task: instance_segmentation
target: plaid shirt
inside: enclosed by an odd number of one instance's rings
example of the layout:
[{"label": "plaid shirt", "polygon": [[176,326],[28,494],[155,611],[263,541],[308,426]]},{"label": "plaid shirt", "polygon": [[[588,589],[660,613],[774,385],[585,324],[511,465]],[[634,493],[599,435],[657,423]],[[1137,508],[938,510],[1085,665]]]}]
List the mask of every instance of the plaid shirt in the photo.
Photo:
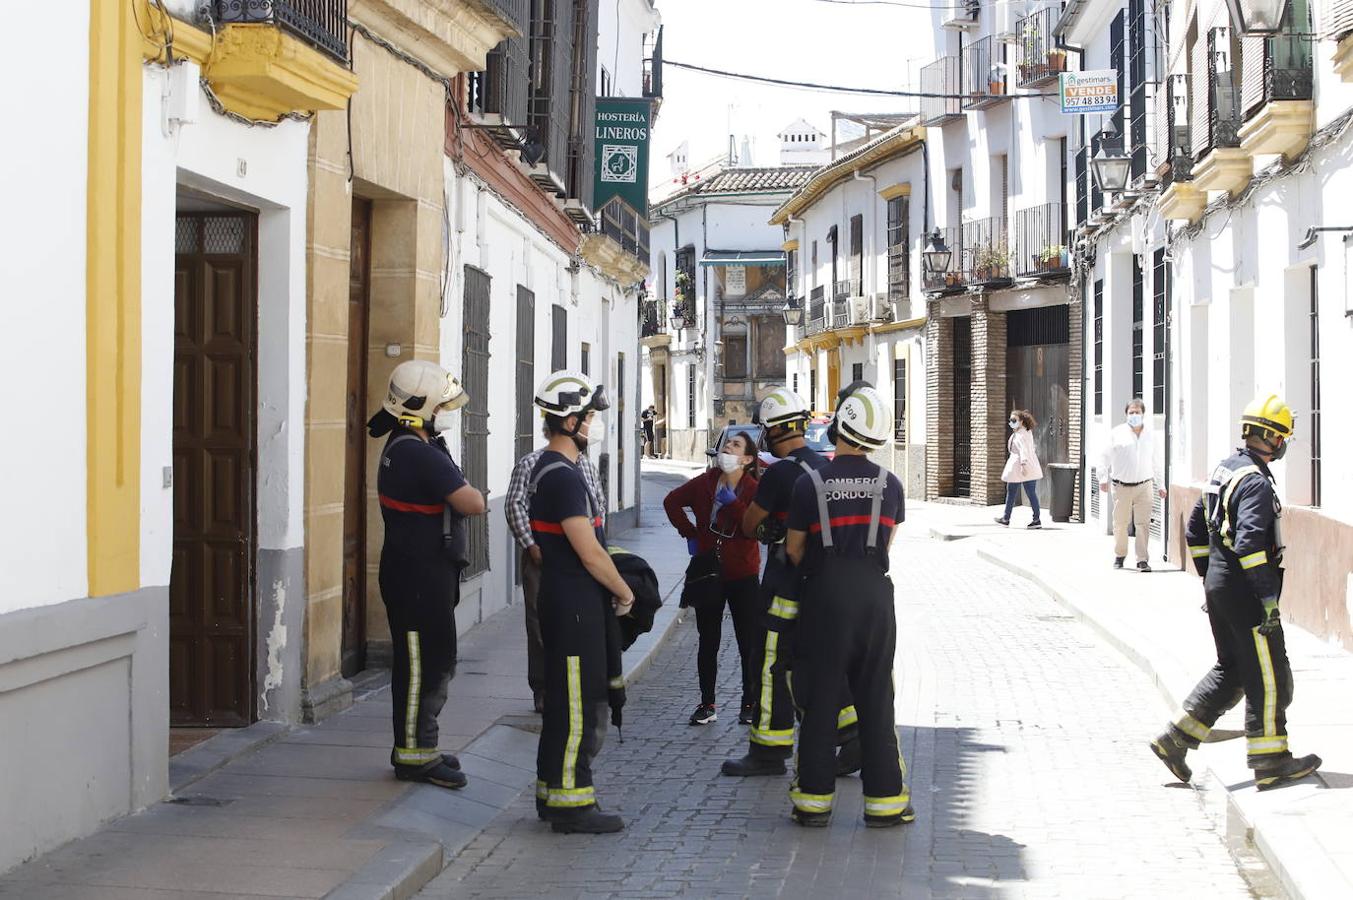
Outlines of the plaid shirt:
[{"label": "plaid shirt", "polygon": [[[506,498],[505,511],[507,522],[516,541],[524,550],[535,544],[530,526],[528,490],[531,476],[545,449],[541,448],[521,458],[513,469]],[[600,488],[598,475],[592,463],[586,454],[579,454],[578,466],[589,491],[598,502],[598,506],[604,518],[606,509],[604,493]]]}]

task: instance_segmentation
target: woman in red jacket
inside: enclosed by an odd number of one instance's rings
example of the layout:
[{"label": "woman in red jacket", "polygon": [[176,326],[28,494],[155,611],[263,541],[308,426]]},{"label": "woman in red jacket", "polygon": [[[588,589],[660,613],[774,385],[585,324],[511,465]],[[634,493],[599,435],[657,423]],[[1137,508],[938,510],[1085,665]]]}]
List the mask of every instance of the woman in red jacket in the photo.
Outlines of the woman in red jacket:
[{"label": "woman in red jacket", "polygon": [[[756,451],[750,437],[745,433],[733,435],[718,452],[714,466],[666,495],[663,506],[677,531],[686,539],[690,555],[715,550],[719,554],[722,591],[717,601],[696,606],[696,621],[699,638],[698,666],[701,700],[690,720],[691,726],[716,722],[715,689],[721,626],[725,602],[731,611],[741,662],[742,687],[739,722],[751,723],[758,679],[755,642],[760,622],[757,581],[761,564],[759,543],[743,535],[740,526],[743,514],[756,495]],[[691,523],[687,510],[694,514],[695,522]]]}]

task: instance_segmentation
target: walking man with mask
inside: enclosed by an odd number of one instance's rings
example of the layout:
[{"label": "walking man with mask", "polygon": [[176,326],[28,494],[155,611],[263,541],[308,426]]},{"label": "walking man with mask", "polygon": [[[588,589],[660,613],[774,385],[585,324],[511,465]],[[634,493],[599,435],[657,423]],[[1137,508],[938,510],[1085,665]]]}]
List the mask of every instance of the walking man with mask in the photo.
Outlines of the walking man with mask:
[{"label": "walking man with mask", "polygon": [[1135,536],[1136,569],[1143,572],[1151,571],[1148,559],[1149,528],[1155,495],[1165,498],[1166,491],[1155,462],[1154,435],[1145,423],[1145,404],[1141,398],[1132,398],[1125,407],[1126,420],[1113,428],[1101,457],[1099,473],[1099,490],[1108,492],[1112,483],[1114,505],[1113,514],[1113,532],[1115,544],[1114,569],[1122,569],[1127,554],[1129,522],[1134,522]]}]

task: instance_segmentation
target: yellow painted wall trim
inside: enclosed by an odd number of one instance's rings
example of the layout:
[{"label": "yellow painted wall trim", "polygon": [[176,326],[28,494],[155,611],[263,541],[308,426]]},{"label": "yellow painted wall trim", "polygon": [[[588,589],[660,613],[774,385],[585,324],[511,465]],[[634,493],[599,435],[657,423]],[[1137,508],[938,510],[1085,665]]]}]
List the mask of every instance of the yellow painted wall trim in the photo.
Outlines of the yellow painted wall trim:
[{"label": "yellow painted wall trim", "polygon": [[881,325],[871,326],[871,331],[876,334],[885,334],[923,327],[927,321],[925,317],[920,317],[898,322]]},{"label": "yellow painted wall trim", "polygon": [[799,250],[799,239],[794,239],[784,242],[782,245],[782,250],[786,252],[791,252]]},{"label": "yellow painted wall trim", "polygon": [[910,182],[894,183],[877,191],[880,198],[884,200],[889,200],[910,195],[911,191],[911,186]]},{"label": "yellow painted wall trim", "polygon": [[232,112],[254,120],[273,121],[288,113],[327,109],[343,109],[359,83],[354,72],[272,24],[234,24],[223,27],[215,36],[180,19],[167,17],[147,0],[133,0],[132,6],[141,38],[141,54],[145,60],[161,63],[167,62],[167,45],[172,28],[172,50],[175,60],[189,59],[198,64],[223,105]]},{"label": "yellow painted wall trim", "polygon": [[87,209],[87,374],[87,543],[89,595],[100,596],[135,590],[140,586],[141,270],[141,182],[142,36],[131,3],[101,0],[90,7]]}]

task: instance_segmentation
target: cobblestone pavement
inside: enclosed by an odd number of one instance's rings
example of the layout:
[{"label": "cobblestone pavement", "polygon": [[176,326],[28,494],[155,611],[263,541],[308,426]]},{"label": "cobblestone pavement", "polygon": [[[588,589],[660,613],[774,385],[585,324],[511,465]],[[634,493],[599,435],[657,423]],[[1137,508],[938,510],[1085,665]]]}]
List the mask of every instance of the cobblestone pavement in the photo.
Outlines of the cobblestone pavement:
[{"label": "cobblestone pavement", "polygon": [[621,836],[557,836],[536,820],[529,790],[485,830],[420,896],[465,898],[516,897],[1032,897],[1109,898],[1208,895],[1215,898],[1252,896],[1194,791],[1174,786],[1145,743],[1166,715],[1152,686],[1050,600],[958,545],[902,536],[893,547],[899,613],[898,716],[918,820],[910,826],[882,831],[863,828],[858,778],[840,779],[832,827],[805,831],[788,820],[787,777],[740,780],[719,776],[720,761],[743,750],[745,729],[736,725],[736,653],[727,619],[720,672],[720,721],[711,727],[689,727],[685,722],[697,699],[694,624],[682,623],[631,694],[623,746],[611,735],[598,763],[597,789],[606,809],[622,813],[629,827]]}]

